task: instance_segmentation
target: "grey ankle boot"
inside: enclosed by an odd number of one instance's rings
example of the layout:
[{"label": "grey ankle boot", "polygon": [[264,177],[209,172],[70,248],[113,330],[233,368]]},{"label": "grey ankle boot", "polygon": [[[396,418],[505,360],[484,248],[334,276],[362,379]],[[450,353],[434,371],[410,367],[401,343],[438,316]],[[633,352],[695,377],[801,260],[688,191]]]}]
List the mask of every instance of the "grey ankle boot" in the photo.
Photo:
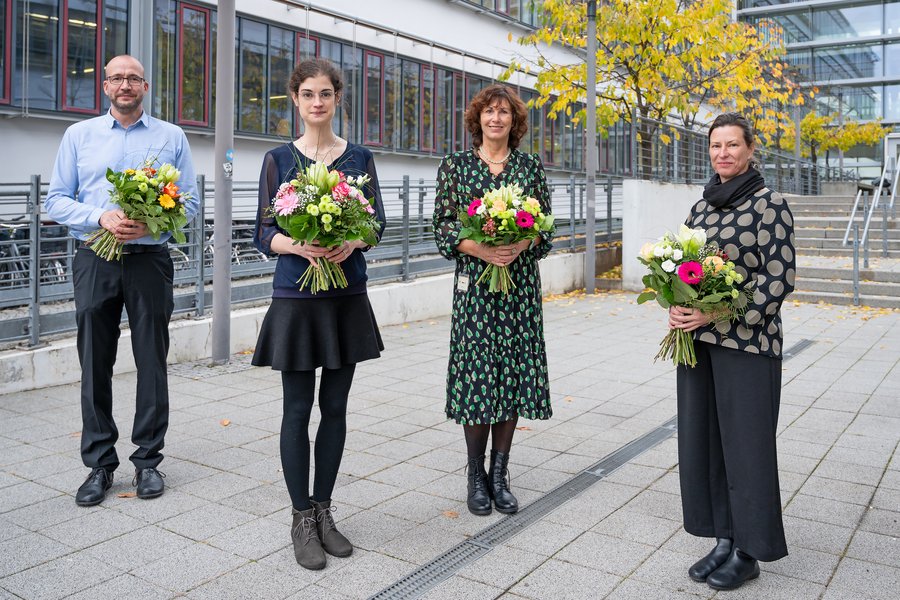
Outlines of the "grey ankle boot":
[{"label": "grey ankle boot", "polygon": [[318,535],[314,507],[304,511],[292,510],[293,520],[291,533],[296,561],[303,567],[310,570],[322,570],[326,565],[326,558]]},{"label": "grey ankle boot", "polygon": [[331,513],[336,509],[331,506],[331,501],[318,502],[310,500],[314,510],[319,540],[325,552],[337,557],[346,557],[351,555],[353,550],[353,546],[346,537],[337,530]]}]

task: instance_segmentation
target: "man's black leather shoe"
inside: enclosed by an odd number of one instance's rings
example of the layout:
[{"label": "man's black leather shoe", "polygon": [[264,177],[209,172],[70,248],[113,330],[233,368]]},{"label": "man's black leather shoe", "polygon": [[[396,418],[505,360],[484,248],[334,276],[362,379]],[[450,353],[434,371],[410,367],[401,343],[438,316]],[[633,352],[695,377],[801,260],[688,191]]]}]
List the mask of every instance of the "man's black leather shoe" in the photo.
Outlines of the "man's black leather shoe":
[{"label": "man's black leather shoe", "polygon": [[164,492],[164,484],[163,479],[165,475],[154,468],[143,468],[136,471],[135,477],[133,483],[137,488],[136,493],[138,498],[145,499],[155,498],[161,496]]},{"label": "man's black leather shoe", "polygon": [[78,506],[92,506],[100,504],[104,499],[113,482],[113,473],[101,467],[98,467],[93,469],[85,481],[79,488],[76,494],[75,501]]},{"label": "man's black leather shoe", "polygon": [[717,544],[708,554],[689,568],[688,573],[691,579],[698,582],[705,582],[708,576],[722,565],[729,557],[732,551],[733,541],[729,538],[717,538]]},{"label": "man's black leather shoe", "polygon": [[706,582],[709,587],[718,590],[732,590],[737,588],[747,581],[758,577],[760,573],[758,561],[751,556],[735,548],[727,560],[716,570],[708,576]]}]

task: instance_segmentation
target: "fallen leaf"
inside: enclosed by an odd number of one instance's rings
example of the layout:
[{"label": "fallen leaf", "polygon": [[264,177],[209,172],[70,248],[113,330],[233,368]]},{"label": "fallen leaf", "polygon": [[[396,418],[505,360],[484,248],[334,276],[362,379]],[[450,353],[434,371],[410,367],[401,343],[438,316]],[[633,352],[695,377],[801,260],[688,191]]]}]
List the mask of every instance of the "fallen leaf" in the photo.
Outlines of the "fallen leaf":
[{"label": "fallen leaf", "polygon": [[524,431],[531,431],[531,428],[527,426],[519,426],[515,428],[517,429],[515,430]]},{"label": "fallen leaf", "polygon": [[80,438],[82,434],[82,432],[81,431],[78,431],[70,433],[69,437],[74,438]]},{"label": "fallen leaf", "polygon": [[223,419],[220,421],[220,425],[224,427],[226,427],[230,425],[231,423],[232,422],[228,419]]},{"label": "fallen leaf", "polygon": [[455,519],[459,517],[459,513],[457,511],[449,510],[445,510],[447,511],[443,511],[443,515],[448,518],[453,519]]},{"label": "fallen leaf", "polygon": [[130,492],[121,492],[117,494],[117,497],[122,498],[132,498],[136,497],[136,492],[132,491]]},{"label": "fallen leaf", "polygon": [[574,400],[573,399],[571,396],[567,396],[562,400],[568,403],[570,403]]}]

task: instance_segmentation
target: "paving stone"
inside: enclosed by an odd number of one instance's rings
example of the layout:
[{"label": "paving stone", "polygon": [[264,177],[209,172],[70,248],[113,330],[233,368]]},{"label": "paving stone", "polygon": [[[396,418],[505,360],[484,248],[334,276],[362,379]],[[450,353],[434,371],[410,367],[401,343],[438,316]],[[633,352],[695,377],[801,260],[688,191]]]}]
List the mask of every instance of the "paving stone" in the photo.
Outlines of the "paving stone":
[{"label": "paving stone", "polygon": [[400,535],[383,544],[377,549],[378,553],[393,557],[414,564],[424,564],[465,540],[465,536],[453,533],[436,527],[429,523],[424,525],[418,525],[404,532]]},{"label": "paving stone", "polygon": [[300,587],[297,581],[284,575],[272,567],[255,562],[251,562],[195,588],[188,593],[187,597],[192,599],[227,600],[243,600],[249,597],[260,598],[284,598],[297,591]]},{"label": "paving stone", "polygon": [[412,489],[425,486],[430,482],[444,476],[444,472],[406,463],[400,463],[373,474],[368,477],[368,479],[406,489]]},{"label": "paving stone", "polygon": [[212,503],[202,506],[161,522],[157,525],[165,529],[196,541],[206,540],[217,534],[256,519],[256,516],[240,510]]},{"label": "paving stone", "polygon": [[133,570],[132,574],[146,581],[172,591],[184,593],[206,582],[213,580],[238,567],[247,563],[246,559],[204,544],[193,544],[183,549],[172,553],[161,559]]},{"label": "paving stone", "polygon": [[349,475],[360,478],[367,477],[397,464],[396,459],[372,454],[367,451],[363,452],[346,453],[341,462],[340,468],[340,472]]},{"label": "paving stone", "polygon": [[882,535],[859,529],[854,535],[846,556],[869,562],[882,564],[896,568],[900,568],[900,539],[894,536]]},{"label": "paving stone", "polygon": [[265,518],[261,518],[235,527],[211,537],[206,541],[211,545],[239,556],[254,560],[258,560],[292,544],[290,531],[291,521],[287,519],[283,522]]},{"label": "paving stone", "polygon": [[148,526],[124,534],[86,549],[87,553],[97,559],[126,571],[130,571],[144,565],[159,559],[167,555],[184,549],[193,542],[189,539],[154,526]]},{"label": "paving stone", "polygon": [[40,534],[25,532],[25,534],[0,542],[0,578],[8,576],[73,552],[73,548]]},{"label": "paving stone", "polygon": [[896,598],[897,589],[900,588],[900,569],[850,558],[844,558],[840,563],[829,587],[863,593],[866,597],[876,599],[885,599]]},{"label": "paving stone", "polygon": [[563,561],[550,559],[509,590],[523,597],[538,600],[548,599],[561,600],[596,599],[604,596],[611,591],[620,580],[619,577]]},{"label": "paving stone", "polygon": [[681,523],[667,519],[655,517],[624,508],[614,512],[594,526],[592,531],[619,539],[651,545],[658,547],[664,543],[681,528]]},{"label": "paving stone", "polygon": [[43,600],[54,600],[68,597],[87,588],[122,575],[121,571],[112,566],[88,557],[74,553],[44,563],[0,580],[0,586],[22,598],[39,598]]},{"label": "paving stone", "polygon": [[775,573],[789,577],[823,585],[827,584],[832,576],[840,558],[836,555],[791,545],[789,540],[789,555],[777,561],[772,562],[760,563],[761,570],[765,573]]},{"label": "paving stone", "polygon": [[786,538],[788,542],[789,550],[795,546],[806,548],[839,556],[843,554],[852,537],[854,528],[835,525],[809,520],[805,518],[796,518],[785,514],[783,518]]},{"label": "paving stone", "polygon": [[327,575],[318,582],[319,586],[339,592],[350,592],[355,597],[364,598],[376,593],[414,569],[414,564],[396,559],[385,555],[372,552],[361,551],[346,559],[348,565]]},{"label": "paving stone", "polygon": [[0,495],[0,514],[5,513],[26,506],[59,496],[60,492],[26,480],[25,482],[6,487]]},{"label": "paving stone", "polygon": [[500,546],[492,550],[474,562],[462,568],[458,574],[463,577],[506,590],[512,587],[549,559],[545,555],[539,554],[508,546]]},{"label": "paving stone", "polygon": [[257,487],[259,483],[247,477],[227,472],[218,473],[186,484],[178,487],[179,491],[210,501],[218,501],[244,491]]},{"label": "paving stone", "polygon": [[340,530],[356,547],[368,550],[373,550],[398,537],[416,526],[414,522],[370,510],[363,510],[340,522]]},{"label": "paving stone", "polygon": [[796,494],[784,511],[784,514],[847,527],[856,527],[865,509],[862,505],[843,502],[801,494]]},{"label": "paving stone", "polygon": [[[162,498],[149,501],[142,500],[135,497],[121,498],[114,496],[109,496],[102,506],[143,521],[149,524],[153,524],[187,512],[206,504],[206,501],[197,497],[174,490],[167,490]],[[133,491],[133,487],[126,491]]]},{"label": "paving stone", "polygon": [[646,582],[630,579],[625,579],[605,599],[610,600],[645,600],[654,599],[677,600],[695,600],[699,598],[710,598],[715,591],[702,584],[697,584],[693,582],[685,583],[683,590],[668,589]]},{"label": "paving stone", "polygon": [[900,537],[900,512],[891,511],[874,508],[867,510],[859,528],[863,530],[895,537]]},{"label": "paving stone", "polygon": [[143,526],[144,522],[110,509],[103,508],[62,523],[43,528],[41,533],[64,544],[80,548],[88,547],[135,530]]},{"label": "paving stone", "polygon": [[813,475],[806,481],[799,493],[820,498],[825,498],[842,502],[855,504],[868,505],[873,496],[875,487],[844,481],[838,481],[831,479],[827,479]]},{"label": "paving stone", "polygon": [[605,477],[604,480],[613,483],[619,483],[636,487],[644,488],[649,486],[666,474],[666,470],[658,468],[632,463],[628,463],[617,469]]},{"label": "paving stone", "polygon": [[447,511],[458,511],[463,505],[457,502],[418,491],[411,491],[374,506],[373,510],[391,515],[421,524],[431,520]]},{"label": "paving stone", "polygon": [[884,489],[878,489],[875,493],[870,503],[870,506],[880,509],[895,511],[900,510],[900,490]]},{"label": "paving stone", "polygon": [[340,499],[342,503],[351,504],[360,508],[370,508],[380,503],[403,493],[405,491],[397,487],[367,480],[361,480],[342,487],[340,491]]},{"label": "paving stone", "polygon": [[582,534],[582,529],[554,523],[542,520],[520,531],[513,537],[505,542],[505,545],[511,547],[542,555],[547,557],[551,556]]},{"label": "paving stone", "polygon": [[616,575],[626,576],[632,572],[655,550],[654,546],[624,540],[588,531],[554,555],[556,559],[563,560]]},{"label": "paving stone", "polygon": [[160,600],[172,598],[172,592],[163,589],[129,574],[124,574],[68,597],[68,600],[119,600],[126,598],[137,600]]}]

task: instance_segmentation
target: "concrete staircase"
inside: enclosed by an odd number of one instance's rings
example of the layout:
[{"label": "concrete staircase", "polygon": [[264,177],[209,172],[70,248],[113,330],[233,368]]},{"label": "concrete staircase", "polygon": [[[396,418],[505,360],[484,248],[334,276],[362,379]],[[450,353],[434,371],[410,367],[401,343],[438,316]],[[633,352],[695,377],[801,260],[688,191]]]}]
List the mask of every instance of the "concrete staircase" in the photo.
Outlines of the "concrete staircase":
[{"label": "concrete staircase", "polygon": [[[839,304],[853,304],[852,233],[850,246],[842,246],[842,240],[855,198],[848,196],[787,196],[794,218],[798,268],[796,286],[792,299]],[[875,307],[900,308],[900,221],[888,218],[886,236],[883,228],[880,208],[870,227],[868,244],[870,269],[863,269],[862,249],[860,253],[860,304]],[[865,223],[860,209],[855,220],[860,226],[860,236]],[[888,256],[882,257],[883,239],[887,240]]]}]

